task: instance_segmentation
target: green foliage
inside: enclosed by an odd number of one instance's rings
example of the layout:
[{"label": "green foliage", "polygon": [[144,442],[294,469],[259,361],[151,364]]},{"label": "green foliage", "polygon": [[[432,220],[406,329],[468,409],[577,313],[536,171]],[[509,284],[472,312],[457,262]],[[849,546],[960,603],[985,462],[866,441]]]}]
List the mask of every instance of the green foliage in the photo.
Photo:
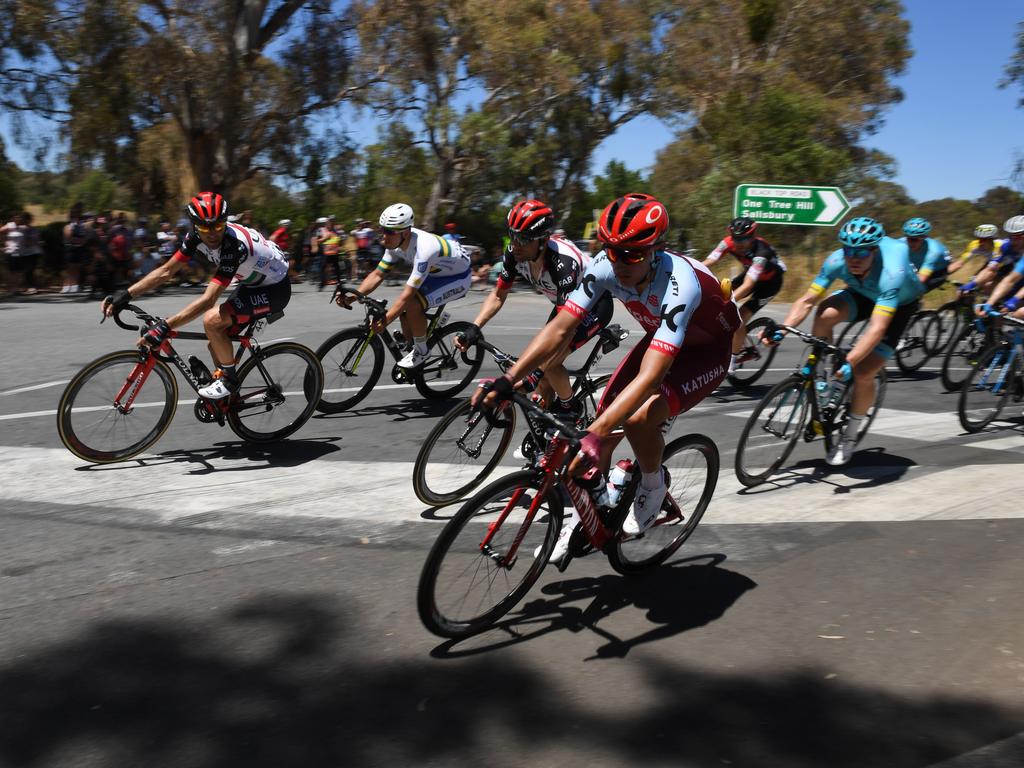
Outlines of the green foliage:
[{"label": "green foliage", "polygon": [[81,202],[86,210],[103,211],[128,207],[129,201],[126,192],[111,175],[99,170],[90,170],[79,180],[68,187],[64,198],[66,209],[77,202]]},{"label": "green foliage", "polygon": [[21,174],[16,166],[7,160],[2,139],[0,139],[0,216],[4,216],[20,207],[18,180]]},{"label": "green foliage", "polygon": [[1018,25],[1015,51],[1004,70],[1005,76],[999,83],[1000,87],[1006,88],[1015,85],[1021,89],[1022,95],[1019,102],[1019,106],[1024,107],[1024,21],[1020,21]]}]

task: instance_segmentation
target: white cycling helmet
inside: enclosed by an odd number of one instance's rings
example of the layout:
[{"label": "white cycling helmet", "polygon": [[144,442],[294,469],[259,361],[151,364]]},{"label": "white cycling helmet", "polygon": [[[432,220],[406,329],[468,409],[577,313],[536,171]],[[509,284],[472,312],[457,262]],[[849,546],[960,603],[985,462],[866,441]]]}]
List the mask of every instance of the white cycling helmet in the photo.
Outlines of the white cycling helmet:
[{"label": "white cycling helmet", "polygon": [[992,224],[981,224],[974,231],[974,237],[983,239],[994,238],[998,235],[998,228]]},{"label": "white cycling helmet", "polygon": [[289,227],[292,223],[290,219],[283,219],[278,222],[278,226],[281,227]]},{"label": "white cycling helmet", "polygon": [[1024,215],[1017,215],[1006,220],[1003,226],[1005,232],[1012,235],[1017,234],[1024,233]]},{"label": "white cycling helmet", "polygon": [[397,203],[389,206],[382,212],[379,218],[379,224],[383,227],[389,229],[405,229],[413,227],[414,221],[414,211],[410,205],[403,203]]}]

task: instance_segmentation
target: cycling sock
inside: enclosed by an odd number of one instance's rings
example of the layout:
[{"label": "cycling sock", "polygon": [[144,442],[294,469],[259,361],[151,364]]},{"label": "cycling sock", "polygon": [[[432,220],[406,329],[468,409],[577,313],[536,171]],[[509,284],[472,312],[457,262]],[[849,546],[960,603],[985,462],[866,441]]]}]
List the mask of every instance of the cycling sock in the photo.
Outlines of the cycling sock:
[{"label": "cycling sock", "polygon": [[734,373],[736,367],[737,361],[737,354],[731,354],[730,359],[728,370],[728,373]]},{"label": "cycling sock", "polygon": [[236,367],[234,363],[229,365],[218,365],[223,377],[230,378],[236,378]]},{"label": "cycling sock", "polygon": [[843,440],[855,440],[859,432],[862,422],[865,420],[866,416],[862,415],[856,415],[851,413],[844,429],[843,436]]},{"label": "cycling sock", "polygon": [[570,411],[574,410],[574,404],[571,396],[568,400],[564,400],[559,396],[555,394],[553,405],[555,409],[563,411]]},{"label": "cycling sock", "polygon": [[648,491],[652,491],[658,488],[662,483],[662,473],[660,467],[656,472],[650,473],[642,473],[641,486]]},{"label": "cycling sock", "polygon": [[414,338],[415,348],[421,353],[426,355],[427,349],[426,336],[419,336]]}]

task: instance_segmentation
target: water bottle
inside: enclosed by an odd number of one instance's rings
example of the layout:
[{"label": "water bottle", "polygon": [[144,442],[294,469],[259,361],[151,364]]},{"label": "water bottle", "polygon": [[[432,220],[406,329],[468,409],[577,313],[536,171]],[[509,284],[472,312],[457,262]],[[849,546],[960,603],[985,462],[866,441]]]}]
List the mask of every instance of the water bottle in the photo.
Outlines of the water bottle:
[{"label": "water bottle", "polygon": [[818,401],[819,407],[824,408],[830,400],[830,388],[828,382],[822,377],[817,377],[815,381],[815,389]]},{"label": "water bottle", "polygon": [[607,491],[608,507],[615,507],[618,503],[625,489],[631,478],[633,467],[632,461],[628,459],[622,459],[616,465],[609,474],[609,479],[606,487]]},{"label": "water bottle", "polygon": [[606,508],[610,506],[609,501],[607,487],[603,479],[602,473],[595,468],[591,467],[580,477],[576,479],[576,484],[585,489],[597,506]]},{"label": "water bottle", "polygon": [[446,310],[441,313],[438,323],[439,326],[443,326],[449,321],[451,317],[451,313]]},{"label": "water bottle", "polygon": [[843,400],[844,396],[849,385],[849,382],[844,382],[837,379],[833,381],[831,394],[828,400],[828,407],[832,409],[837,409]]}]

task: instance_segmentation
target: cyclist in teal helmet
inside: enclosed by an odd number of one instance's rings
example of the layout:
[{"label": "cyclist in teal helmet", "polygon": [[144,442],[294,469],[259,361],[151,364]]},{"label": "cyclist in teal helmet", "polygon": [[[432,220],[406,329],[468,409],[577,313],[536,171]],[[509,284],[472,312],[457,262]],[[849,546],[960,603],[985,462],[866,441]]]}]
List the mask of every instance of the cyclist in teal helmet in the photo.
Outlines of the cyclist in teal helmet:
[{"label": "cyclist in teal helmet", "polygon": [[[869,324],[847,355],[846,361],[834,374],[843,383],[853,379],[851,414],[840,439],[827,458],[829,465],[844,465],[850,460],[860,427],[875,398],[875,376],[893,355],[897,343],[910,317],[918,308],[923,289],[910,260],[906,243],[886,236],[882,225],[870,217],[856,217],[842,226],[838,238],[842,246],[826,258],[818,275],[805,294],[793,305],[783,324],[797,327],[804,320],[836,279],[846,281],[847,287],[831,294],[821,302],[814,319],[812,334],[831,339],[834,326],[841,322],[870,318]],[[775,343],[782,338],[780,331],[765,342]]]},{"label": "cyclist in teal helmet", "polygon": [[908,245],[911,262],[918,274],[919,279],[925,287],[925,293],[943,285],[950,270],[951,257],[947,248],[938,240],[928,236],[932,229],[930,222],[919,216],[906,221],[902,227],[905,237],[901,239]]}]

